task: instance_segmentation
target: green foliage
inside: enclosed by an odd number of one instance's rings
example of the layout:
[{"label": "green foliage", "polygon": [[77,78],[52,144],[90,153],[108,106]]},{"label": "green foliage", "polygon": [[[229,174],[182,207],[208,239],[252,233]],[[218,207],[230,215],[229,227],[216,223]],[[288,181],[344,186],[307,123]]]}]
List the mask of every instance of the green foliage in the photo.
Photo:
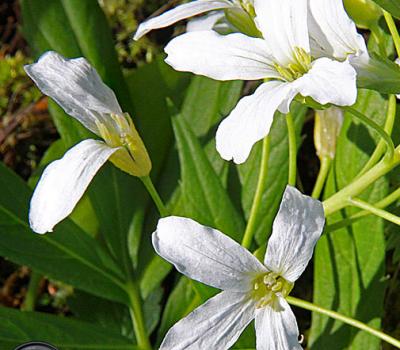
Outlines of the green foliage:
[{"label": "green foliage", "polygon": [[[314,303],[353,317],[373,326],[379,328],[382,315],[385,285],[383,281],[385,252],[384,228],[382,220],[375,217],[367,217],[346,228],[324,235],[318,244],[315,256],[314,295]],[[353,121],[351,115],[347,115],[339,138],[336,161],[324,195],[328,197],[342,188],[357,176],[372,152],[377,139],[376,135],[361,124]],[[378,339],[320,315],[314,314],[311,333],[311,346],[316,348],[331,349],[345,348],[358,349],[378,349],[381,343]],[[360,91],[356,108],[380,124],[384,121],[387,105],[386,101],[377,93],[370,91]],[[387,194],[388,184],[386,180],[382,179],[368,189],[360,198],[372,203],[377,202]],[[331,216],[328,220],[329,224],[347,217],[357,211],[352,208]]]},{"label": "green foliage", "polygon": [[400,18],[400,3],[396,0],[372,0],[384,9],[390,13],[394,16],[398,18]]},{"label": "green foliage", "polygon": [[[54,232],[42,236],[32,233],[28,221],[29,202],[35,185],[45,166],[83,139],[97,138],[50,100],[49,110],[60,137],[48,150],[28,184],[0,163],[0,255],[16,264],[25,265],[49,279],[64,284],[72,291],[66,302],[72,316],[64,317],[0,308],[0,348],[12,348],[23,342],[34,339],[48,341],[62,350],[89,349],[139,349],[138,314],[143,318],[143,333],[159,345],[170,327],[215,294],[217,290],[176,274],[170,264],[155,254],[150,240],[159,216],[142,183],[108,164],[100,170],[70,217],[57,225]],[[151,13],[155,4],[141,0],[108,0],[98,1],[64,0],[21,0],[24,35],[37,58],[47,50],[54,50],[68,57],[84,56],[95,67],[106,84],[114,90],[123,109],[130,114],[151,156],[153,167],[151,178],[171,214],[193,218],[201,223],[219,229],[240,243],[250,214],[259,176],[262,148],[261,142],[256,144],[245,164],[238,166],[223,161],[215,149],[215,133],[219,123],[235,107],[245,88],[250,91],[255,86],[237,81],[223,82],[176,72],[164,63],[164,56],[155,55],[160,49],[147,39],[139,44],[127,42],[137,25],[129,11]],[[315,253],[314,300],[316,304],[356,318],[376,328],[381,328],[385,288],[385,250],[394,249],[393,262],[400,261],[398,229],[388,225],[390,241],[385,243],[385,226],[380,218],[368,216],[348,227],[323,235]],[[260,209],[255,217],[255,239],[252,246],[258,258],[262,256],[287,182],[289,157],[287,128],[284,115],[276,113],[270,136],[271,153],[268,163],[268,173]],[[356,179],[379,140],[375,133],[346,115],[334,163],[324,193],[326,199]],[[392,60],[393,44],[384,27],[374,28],[369,50],[374,53],[369,65],[358,72],[358,86],[386,93],[400,93],[400,69]],[[378,350],[381,345],[378,339],[317,314],[313,314],[309,342],[314,349],[352,349]],[[355,107],[380,125],[385,123],[387,98],[372,90],[361,90]],[[0,62],[0,96],[5,94],[4,89],[18,89],[23,64],[31,60],[17,56]],[[298,150],[303,144],[310,145],[309,129],[310,120],[307,107],[295,101],[290,108],[295,122]],[[388,194],[389,179],[381,178],[359,196],[372,204]],[[309,151],[306,163],[299,157],[298,167],[311,166],[299,175],[298,186],[304,180],[307,188],[313,185],[315,175],[313,149]],[[233,348],[253,350],[255,346],[254,327],[251,323]],[[328,225],[357,213],[355,208],[347,208],[328,217]],[[307,275],[299,283],[307,288],[296,289],[304,298],[311,295],[311,278]],[[395,16],[400,14],[397,1],[376,1]],[[125,31],[119,32],[116,45],[108,20],[117,27],[124,23]],[[24,103],[37,95],[37,90],[28,90],[22,99]],[[129,71],[122,70],[121,63],[139,68]],[[308,322],[301,318],[301,331]],[[6,107],[0,97],[0,108]]]}]

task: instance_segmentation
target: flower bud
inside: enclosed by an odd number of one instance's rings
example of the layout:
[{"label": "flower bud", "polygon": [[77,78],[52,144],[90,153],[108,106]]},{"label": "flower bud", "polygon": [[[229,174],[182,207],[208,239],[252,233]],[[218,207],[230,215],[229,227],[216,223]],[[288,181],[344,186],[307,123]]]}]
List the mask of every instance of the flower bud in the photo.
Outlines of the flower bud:
[{"label": "flower bud", "polygon": [[261,37],[261,34],[257,27],[251,14],[243,9],[237,7],[233,7],[225,10],[225,16],[230,23],[241,32],[249,36],[257,37]]},{"label": "flower bud", "polygon": [[319,110],[315,112],[314,142],[318,157],[322,160],[324,158],[328,158],[332,159],[335,157],[336,149],[337,138],[340,132],[343,121],[343,111],[339,108],[335,107],[331,107],[324,110]]},{"label": "flower bud", "polygon": [[371,0],[344,0],[344,4],[347,12],[352,18],[359,27],[362,28],[367,29],[376,24],[379,19],[382,15],[382,11],[380,7]]}]

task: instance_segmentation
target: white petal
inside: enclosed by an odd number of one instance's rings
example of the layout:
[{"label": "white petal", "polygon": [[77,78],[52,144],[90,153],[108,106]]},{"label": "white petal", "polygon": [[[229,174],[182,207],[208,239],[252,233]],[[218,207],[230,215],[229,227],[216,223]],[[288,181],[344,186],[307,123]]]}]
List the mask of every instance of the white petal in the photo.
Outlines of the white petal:
[{"label": "white petal", "polygon": [[166,12],[159,16],[149,19],[141,24],[138,28],[134,36],[134,40],[138,40],[149,32],[155,29],[163,28],[171,25],[181,20],[185,19],[210,11],[223,9],[228,8],[234,5],[228,1],[224,0],[197,0],[178,6],[173,9]]},{"label": "white petal", "polygon": [[323,231],[325,220],[323,207],[321,202],[310,197],[301,194],[298,190],[291,186],[287,186],[283,196],[279,211],[274,221],[273,226],[272,234],[269,240],[265,260],[266,267],[272,271],[278,273],[290,282],[294,282],[303,272],[312,256],[315,245]]},{"label": "white petal", "polygon": [[235,343],[242,332],[250,322],[254,319],[255,307],[254,302],[244,294],[224,291],[209,300],[176,324],[170,329],[160,347],[160,350],[223,350],[228,349]]},{"label": "white petal", "polygon": [[51,232],[54,226],[70,214],[82,196],[94,176],[100,168],[107,160],[118,148],[110,148],[100,141],[88,139],[81,142],[72,148],[59,160],[53,162],[46,167],[37,185],[30,203],[29,219],[32,230],[42,234],[47,232]]},{"label": "white petal", "polygon": [[209,31],[214,29],[214,27],[217,23],[219,21],[225,17],[225,15],[223,11],[218,11],[214,12],[211,12],[207,14],[200,17],[197,17],[191,20],[187,23],[186,30],[187,32],[200,31]]},{"label": "white petal", "polygon": [[274,114],[278,108],[284,113],[288,113],[288,107],[294,96],[290,83],[284,83],[277,81],[271,81],[261,85],[254,94],[241,99],[238,104],[228,117],[222,121],[217,131],[216,138],[216,143],[217,149],[223,159],[228,160],[233,159],[235,163],[240,164],[246,161],[254,144],[265,137],[269,133],[273,120]]},{"label": "white petal", "polygon": [[256,18],[257,25],[270,46],[271,51],[279,64],[286,66],[293,61],[294,56],[294,48],[303,48],[308,54],[310,50],[307,21],[307,0],[255,0],[254,5],[257,17]]},{"label": "white petal", "polygon": [[257,345],[256,346],[257,350],[303,350],[298,341],[299,332],[295,316],[288,303],[283,298],[279,298],[274,307],[269,306],[256,310],[255,324]]},{"label": "white petal", "polygon": [[218,80],[256,80],[268,77],[279,77],[273,65],[267,44],[264,39],[252,38],[240,33],[236,33],[227,35],[221,35],[213,31],[202,31],[198,32],[190,32],[179,36],[171,41],[164,50],[168,55],[165,61],[176,70],[191,72],[199,75],[203,75]]},{"label": "white petal", "polygon": [[175,265],[178,271],[193,279],[220,289],[229,290],[240,292],[249,291],[252,287],[252,281],[256,274],[266,271],[265,267],[248,251],[233,240],[219,231],[202,225],[190,219],[178,217],[168,217],[159,220],[156,232],[153,233],[153,245],[157,253],[165,259]]},{"label": "white petal", "polygon": [[363,60],[368,60],[369,55],[367,50],[365,41],[361,35],[357,33],[356,25],[348,16],[344,8],[342,0],[309,0],[309,6],[310,12],[309,21],[310,35],[312,39],[313,54],[318,57],[325,55],[341,60],[347,59],[349,55],[356,56]]},{"label": "white petal", "polygon": [[311,97],[320,104],[325,104],[329,103],[341,106],[346,106],[353,105],[356,101],[357,97],[356,74],[357,74],[355,70],[348,61],[342,62],[335,61],[328,58],[320,58],[313,62],[311,70],[293,83],[299,93],[305,96]]},{"label": "white petal", "polygon": [[122,112],[114,93],[109,87],[104,84],[95,69],[83,58],[71,59],[67,59],[55,52],[50,51],[41,56],[38,62],[30,65],[25,66],[25,70],[43,93],[56,101],[67,113],[75,118],[91,131],[98,134],[98,129],[96,125],[96,120],[104,121],[109,113],[121,114]]}]

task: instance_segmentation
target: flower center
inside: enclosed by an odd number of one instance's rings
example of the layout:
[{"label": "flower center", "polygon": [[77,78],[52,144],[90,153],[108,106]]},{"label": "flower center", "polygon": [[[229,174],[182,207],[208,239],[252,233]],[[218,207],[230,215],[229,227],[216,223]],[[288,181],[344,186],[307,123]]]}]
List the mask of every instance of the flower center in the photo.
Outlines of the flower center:
[{"label": "flower center", "polygon": [[293,61],[286,68],[276,63],[275,64],[275,68],[280,75],[281,75],[283,79],[290,82],[295,80],[299,78],[309,71],[311,67],[311,55],[301,48],[295,46],[294,50],[294,54]]},{"label": "flower center", "polygon": [[261,308],[266,306],[274,302],[275,298],[278,296],[284,297],[288,296],[292,289],[294,284],[286,280],[281,276],[274,272],[269,272],[260,276],[259,276],[254,280],[253,285],[252,297],[257,301],[257,308]]},{"label": "flower center", "polygon": [[116,115],[118,114],[110,114],[110,120],[104,122],[96,121],[96,122],[100,135],[111,148],[123,147],[112,155],[110,159],[117,167],[130,174],[136,176],[147,176],[151,169],[151,162],[144,144],[138,133],[132,120],[128,114]]}]

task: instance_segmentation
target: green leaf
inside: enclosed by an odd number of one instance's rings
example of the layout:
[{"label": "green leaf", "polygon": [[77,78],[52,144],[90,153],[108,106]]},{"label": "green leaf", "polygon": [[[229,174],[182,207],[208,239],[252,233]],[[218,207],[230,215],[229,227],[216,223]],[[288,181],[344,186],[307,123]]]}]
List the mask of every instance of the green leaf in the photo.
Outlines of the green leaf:
[{"label": "green leaf", "polygon": [[[385,284],[383,282],[385,258],[385,247],[384,228],[382,220],[374,216],[370,216],[359,221],[347,228],[336,231],[323,236],[317,246],[315,255],[314,302],[323,307],[337,311],[366,323],[376,328],[380,328],[380,319],[382,315]],[[326,197],[342,188],[358,175],[361,169],[373,151],[378,137],[363,125],[353,121],[350,115],[346,115],[345,120],[338,142],[337,157],[335,161],[335,171],[331,173],[325,194]],[[338,349],[371,350],[380,349],[380,340],[366,333],[327,318],[318,314],[313,314],[312,326],[310,340],[311,348],[322,349]],[[378,93],[371,91],[360,91],[356,108],[382,125],[384,120],[387,103]],[[381,179],[366,191],[360,198],[373,203],[385,196],[388,186],[387,180]],[[354,207],[328,217],[328,223],[331,224],[355,212]]]},{"label": "green leaf", "polygon": [[394,16],[398,18],[400,18],[400,4],[398,0],[372,0],[384,9],[390,13]]},{"label": "green leaf", "polygon": [[240,216],[236,211],[227,193],[223,187],[218,176],[213,168],[195,136],[191,130],[189,125],[183,118],[178,116],[173,119],[173,125],[177,143],[181,166],[182,190],[183,201],[185,202],[184,212],[179,214],[195,219],[201,223],[218,229],[235,239],[239,241],[243,235],[244,224]]},{"label": "green leaf", "polygon": [[75,290],[72,296],[68,297],[67,304],[73,315],[76,319],[101,327],[106,328],[111,331],[131,339],[135,338],[132,326],[132,322],[128,308],[120,303],[119,303],[104,299],[82,291]]},{"label": "green leaf", "polygon": [[359,68],[357,72],[357,81],[358,87],[362,88],[375,90],[381,93],[388,94],[395,94],[400,93],[400,67],[395,63],[383,57],[381,57],[373,53],[368,64]]},{"label": "green leaf", "polygon": [[[288,170],[288,142],[286,122],[284,115],[277,113],[272,126],[270,134],[271,139],[270,148],[271,151],[268,166],[267,182],[266,189],[263,195],[261,208],[256,219],[256,225],[257,229],[255,235],[257,242],[260,246],[264,245],[270,233],[272,223],[279,208],[282,195],[287,184]],[[242,203],[243,209],[247,218],[249,216],[257,184],[262,152],[262,143],[258,142],[254,147],[248,160],[242,165],[237,166],[242,187]],[[300,141],[299,136],[303,125],[306,108],[298,103],[292,103],[292,113],[295,121],[297,132],[297,140],[300,147]]]},{"label": "green leaf", "polygon": [[68,57],[76,57],[82,55],[79,46],[72,29],[69,25],[69,21],[59,0],[48,1],[42,0],[36,0],[34,3],[29,0],[21,0],[21,6],[23,22],[23,33],[30,45],[34,50],[36,57],[40,56],[44,52],[50,50],[54,50]]},{"label": "green leaf", "polygon": [[158,330],[157,337],[157,345],[160,345],[164,337],[169,329],[178,321],[186,316],[203,302],[201,299],[193,290],[191,281],[187,277],[182,277],[177,284],[170,294],[167,301],[162,317],[160,326]]},{"label": "green leaf", "polygon": [[38,341],[42,341],[50,343],[60,350],[77,350],[81,349],[102,350],[134,350],[139,348],[132,344],[132,340],[122,336],[115,332],[111,331],[107,328],[100,327],[87,323],[68,318],[35,312],[22,312],[7,308],[0,307],[0,344],[2,349],[13,349],[25,342]]},{"label": "green leaf", "polygon": [[111,30],[104,14],[97,0],[61,0],[69,25],[72,29],[78,43],[83,56],[94,66],[104,81],[116,94],[123,110],[132,114],[134,113],[134,108],[131,101],[128,89],[119,64],[117,55],[114,46],[114,41],[111,34]]},{"label": "green leaf", "polygon": [[59,280],[96,295],[115,301],[126,302],[127,298],[122,285],[122,274],[120,270],[98,243],[71,221],[67,219],[57,226],[54,233],[39,235],[32,232],[27,222],[28,216],[28,206],[31,195],[31,191],[27,185],[0,162],[0,185],[2,189],[0,196],[0,230],[1,234],[0,247],[0,255],[5,257],[16,263],[29,266],[33,269],[54,279]]},{"label": "green leaf", "polygon": [[[243,84],[241,81],[224,82],[220,82],[201,76],[194,76],[188,89],[186,94],[184,103],[181,112],[182,117],[189,123],[195,135],[199,137],[207,135],[211,127],[213,126],[229,113],[236,104],[240,96]],[[215,136],[213,131],[212,137]]]}]

